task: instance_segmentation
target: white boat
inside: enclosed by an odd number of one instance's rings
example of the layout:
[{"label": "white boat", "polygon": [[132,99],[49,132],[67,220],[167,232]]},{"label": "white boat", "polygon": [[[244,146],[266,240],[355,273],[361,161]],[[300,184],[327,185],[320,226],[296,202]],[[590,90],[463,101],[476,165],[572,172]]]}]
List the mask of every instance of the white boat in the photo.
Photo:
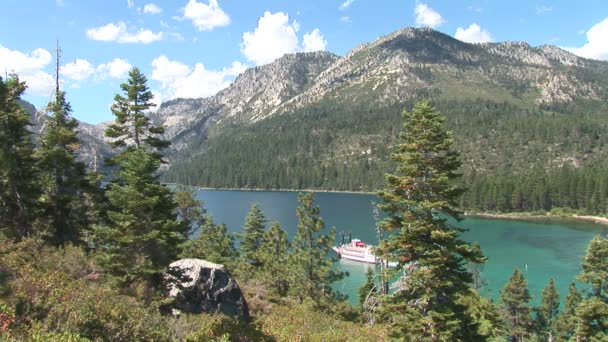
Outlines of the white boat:
[{"label": "white boat", "polygon": [[377,260],[376,256],[372,253],[372,246],[368,245],[360,240],[358,239],[352,239],[351,243],[332,247],[333,250],[337,253],[340,258],[361,262],[373,264],[376,264]]}]

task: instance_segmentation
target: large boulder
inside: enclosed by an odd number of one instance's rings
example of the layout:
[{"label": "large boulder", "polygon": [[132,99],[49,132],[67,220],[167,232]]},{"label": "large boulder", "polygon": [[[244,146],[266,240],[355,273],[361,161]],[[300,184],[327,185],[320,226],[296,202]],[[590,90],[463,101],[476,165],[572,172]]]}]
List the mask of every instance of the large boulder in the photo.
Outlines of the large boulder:
[{"label": "large boulder", "polygon": [[170,264],[170,270],[167,275],[170,284],[169,295],[175,298],[174,313],[186,312],[191,313],[212,313],[219,312],[246,320],[250,317],[246,301],[237,283],[224,266],[199,259],[181,259]]}]

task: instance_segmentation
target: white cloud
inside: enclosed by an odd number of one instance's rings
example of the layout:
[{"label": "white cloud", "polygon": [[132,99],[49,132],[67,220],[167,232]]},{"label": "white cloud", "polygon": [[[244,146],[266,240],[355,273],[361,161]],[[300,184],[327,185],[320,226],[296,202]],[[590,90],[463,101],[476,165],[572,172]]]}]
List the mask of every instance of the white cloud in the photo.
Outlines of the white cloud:
[{"label": "white cloud", "polygon": [[65,4],[64,0],[56,0],[56,5],[60,7],[64,7],[65,5]]},{"label": "white cloud", "polygon": [[119,78],[117,79],[125,78],[128,72],[133,66],[125,60],[120,58],[116,58],[111,61],[107,63],[101,64],[97,66],[96,71],[97,77],[101,79],[112,78]]},{"label": "white cloud", "polygon": [[62,65],[60,68],[60,74],[65,77],[72,80],[77,81],[81,81],[86,79],[94,73],[95,69],[90,62],[84,59],[76,59],[75,61],[67,64]]},{"label": "white cloud", "polygon": [[162,9],[153,3],[149,3],[143,6],[143,13],[146,14],[158,14],[162,12]]},{"label": "white cloud", "polygon": [[134,1],[135,0],[127,0],[127,6],[129,9],[134,7],[135,6]]},{"label": "white cloud", "polygon": [[338,9],[341,10],[345,10],[352,5],[352,3],[356,0],[345,0],[339,7]]},{"label": "white cloud", "polygon": [[26,82],[28,88],[27,93],[44,96],[51,94],[54,88],[54,78],[49,74],[42,70],[52,61],[52,56],[49,51],[41,48],[36,49],[29,53],[24,53],[16,50],[12,50],[0,45],[0,68],[3,74],[6,69],[9,73],[14,72],[19,75],[20,79]]},{"label": "white cloud", "polygon": [[155,33],[147,29],[140,29],[135,32],[134,31],[130,32],[127,29],[127,25],[123,22],[119,22],[117,23],[110,23],[100,27],[88,29],[86,32],[88,37],[91,39],[101,41],[115,41],[121,43],[140,43],[147,44],[156,41],[161,40],[163,35],[162,32]]},{"label": "white cloud", "polygon": [[304,34],[303,39],[302,47],[304,52],[315,51],[322,51],[326,49],[327,43],[323,36],[318,28],[316,28],[310,33]]},{"label": "white cloud", "polygon": [[583,46],[578,47],[564,48],[571,52],[582,57],[603,60],[608,60],[608,17],[591,27],[586,33],[587,41]]},{"label": "white cloud", "polygon": [[288,14],[281,12],[273,13],[266,11],[263,16],[258,19],[257,25],[253,32],[245,32],[242,36],[241,51],[246,58],[258,65],[269,63],[282,56],[287,53],[291,53],[301,51],[309,51],[324,50],[327,44],[318,27],[311,32],[304,34],[302,46],[299,45],[299,38],[297,33],[300,27],[299,23],[295,20],[290,23]]},{"label": "white cloud", "polygon": [[165,99],[180,98],[194,98],[207,97],[213,95],[226,87],[230,84],[232,78],[243,72],[247,67],[239,62],[233,62],[229,68],[224,68],[221,70],[212,70],[206,69],[202,63],[196,63],[193,68],[179,61],[173,61],[162,55],[152,61],[152,65],[153,69],[151,79],[160,82],[163,92],[161,98]]},{"label": "white cloud", "polygon": [[416,24],[422,26],[427,26],[432,28],[436,28],[445,22],[439,13],[430,8],[427,4],[422,3],[418,3],[414,9],[415,19]]},{"label": "white cloud", "polygon": [[263,16],[259,18],[256,28],[253,32],[245,32],[242,37],[241,51],[247,59],[258,65],[268,63],[280,57],[286,53],[294,52],[298,50],[298,38],[297,33],[299,26],[295,21],[290,24],[288,15],[282,12],[273,13],[266,11]]},{"label": "white cloud", "polygon": [[349,16],[341,16],[340,19],[341,22],[346,23],[351,23],[352,21]]},{"label": "white cloud", "polygon": [[472,43],[482,43],[489,42],[493,41],[491,34],[487,31],[483,29],[477,24],[473,22],[469,27],[465,29],[461,27],[458,27],[454,36],[457,39],[465,42]]},{"label": "white cloud", "polygon": [[200,31],[210,31],[216,27],[227,26],[230,22],[230,18],[219,6],[217,0],[209,0],[208,4],[203,3],[195,0],[189,0],[187,4],[183,9],[183,16],[176,19],[182,20],[186,19],[191,20],[194,26]]}]

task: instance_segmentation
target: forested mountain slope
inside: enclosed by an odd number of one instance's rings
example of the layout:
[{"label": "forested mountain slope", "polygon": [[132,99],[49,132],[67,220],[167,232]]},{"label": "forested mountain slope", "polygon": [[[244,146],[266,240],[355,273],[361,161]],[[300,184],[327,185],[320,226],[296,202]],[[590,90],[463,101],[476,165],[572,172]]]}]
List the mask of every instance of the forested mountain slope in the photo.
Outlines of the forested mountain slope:
[{"label": "forested mountain slope", "polygon": [[[525,43],[511,42],[504,43],[468,44],[433,30],[407,28],[356,48],[341,58],[322,53],[288,55],[268,65],[250,70],[237,78],[234,84],[215,97],[201,100],[179,100],[165,104],[158,114],[158,119],[177,113],[176,106],[190,105],[198,110],[198,118],[212,117],[213,121],[194,119],[165,177],[171,181],[209,187],[294,188],[312,188],[342,190],[372,190],[382,186],[384,171],[392,169],[388,156],[400,128],[400,113],[422,98],[430,99],[448,118],[447,126],[454,131],[458,149],[463,152],[465,180],[474,190],[464,200],[464,206],[490,210],[535,210],[557,206],[587,207],[588,203],[562,203],[556,187],[581,187],[578,183],[597,183],[594,192],[604,183],[596,169],[606,161],[608,114],[608,63],[583,59],[553,46],[532,47]],[[266,100],[257,103],[266,105],[263,109],[250,105],[241,105],[238,110],[227,101],[215,111],[205,104],[225,98],[258,80],[253,76],[258,69],[283,71],[280,77],[266,79],[247,89],[257,89],[256,97],[269,99],[275,88],[289,88],[273,101]],[[520,187],[526,197],[536,190],[535,199],[516,199]],[[307,70],[308,77],[284,77],[302,69]],[[558,182],[565,177],[559,172],[566,172],[573,181]],[[310,66],[323,55],[317,67]],[[607,196],[597,193],[598,200]]]}]

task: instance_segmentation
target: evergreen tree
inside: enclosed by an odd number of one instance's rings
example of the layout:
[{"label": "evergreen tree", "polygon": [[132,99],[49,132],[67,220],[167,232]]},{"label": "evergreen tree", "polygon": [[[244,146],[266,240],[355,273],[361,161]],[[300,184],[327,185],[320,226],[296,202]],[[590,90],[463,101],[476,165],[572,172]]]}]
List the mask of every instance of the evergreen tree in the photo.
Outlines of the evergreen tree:
[{"label": "evergreen tree", "polygon": [[178,220],[172,191],[158,180],[158,170],[161,164],[161,150],[169,144],[156,136],[162,132],[162,128],[152,127],[144,111],[154,105],[150,101],[152,96],[146,85],[146,78],[134,67],[129,73],[129,81],[120,85],[126,96],[117,95],[112,110],[117,120],[106,130],[106,135],[114,139],[113,146],[122,147],[121,152],[110,161],[119,169],[114,179],[107,187],[106,194],[109,204],[107,215],[107,223],[97,227],[95,232],[100,252],[100,264],[117,284],[124,289],[136,287],[145,291],[142,295],[147,299],[151,298],[151,289],[162,289],[162,275],[169,263],[176,260],[186,239],[187,231],[186,225]]},{"label": "evergreen tree", "polygon": [[582,264],[582,271],[578,278],[582,282],[589,286],[588,298],[582,301],[578,306],[576,310],[576,319],[577,325],[575,333],[577,340],[588,341],[601,341],[608,340],[608,238],[602,238],[599,234],[590,243],[586,254]]},{"label": "evergreen tree", "polygon": [[21,98],[27,86],[15,75],[11,75],[4,81],[0,76],[0,232],[11,238],[20,239],[33,233],[32,226],[36,201],[39,194],[39,188],[37,184],[37,173],[33,157],[34,151],[34,145],[32,141],[32,136],[28,128],[30,124],[30,117],[21,104]]},{"label": "evergreen tree", "polygon": [[608,304],[597,297],[593,297],[582,301],[576,310],[576,320],[577,324],[575,333],[576,337],[576,341],[608,341]]},{"label": "evergreen tree", "polygon": [[238,236],[241,241],[239,247],[241,252],[241,256],[245,262],[249,263],[254,266],[259,266],[261,263],[259,254],[259,250],[263,240],[265,227],[267,220],[264,215],[258,204],[253,204],[246,218],[242,233],[238,235]]},{"label": "evergreen tree", "polygon": [[59,79],[57,73],[56,80],[55,98],[48,104],[47,109],[49,116],[45,123],[40,145],[36,152],[41,175],[43,190],[40,201],[42,211],[40,225],[45,227],[49,239],[53,244],[63,245],[67,242],[79,243],[84,230],[89,228],[93,218],[95,195],[95,189],[87,173],[85,165],[76,159],[80,143],[77,133],[78,121],[71,116],[71,107],[66,98],[65,92],[61,91],[59,87]]},{"label": "evergreen tree", "polygon": [[582,282],[588,284],[590,287],[590,297],[594,297],[608,303],[608,238],[603,238],[598,235],[590,242],[586,254],[582,264],[582,271],[578,278]]},{"label": "evergreen tree", "polygon": [[559,295],[555,287],[554,280],[552,277],[542,292],[540,305],[536,310],[536,327],[539,334],[544,340],[554,341],[555,337],[555,323],[558,318],[560,301],[559,299]]},{"label": "evergreen tree", "polygon": [[216,224],[212,217],[208,217],[200,229],[199,235],[188,242],[181,256],[183,258],[198,258],[211,262],[225,265],[229,268],[233,268],[238,257],[238,252],[235,246],[235,238],[228,230],[225,224]]},{"label": "evergreen tree", "polygon": [[407,340],[419,339],[444,340],[473,339],[476,329],[470,326],[470,318],[466,316],[465,308],[456,302],[459,296],[468,293],[472,279],[471,275],[466,269],[466,262],[483,263],[485,259],[478,247],[461,240],[459,236],[463,230],[449,225],[445,215],[460,219],[460,213],[455,206],[462,189],[452,183],[460,176],[456,172],[461,165],[459,154],[451,148],[453,141],[451,133],[444,130],[443,123],[445,118],[424,100],[417,104],[411,113],[403,112],[404,121],[400,143],[391,157],[398,164],[396,173],[385,175],[389,187],[378,194],[385,201],[380,207],[388,216],[381,224],[382,229],[391,233],[378,246],[377,253],[380,258],[398,262],[402,273],[399,289],[384,303],[384,310],[390,316],[395,328],[394,335]]},{"label": "evergreen tree", "polygon": [[377,293],[377,289],[376,285],[374,281],[374,276],[375,276],[373,268],[368,266],[366,273],[366,281],[363,286],[360,287],[358,295],[359,295],[359,305],[363,306],[368,297],[372,296]]},{"label": "evergreen tree", "polygon": [[193,192],[182,186],[180,186],[175,193],[175,201],[176,203],[178,216],[185,226],[186,230],[185,229],[186,234],[185,238],[188,239],[197,232],[200,227],[203,226],[206,219],[206,210],[202,202],[196,198]]},{"label": "evergreen tree", "polygon": [[557,341],[568,341],[574,334],[576,327],[576,309],[582,300],[582,296],[578,291],[575,283],[573,281],[569,287],[569,292],[565,299],[565,303],[564,308],[556,321],[555,328]]},{"label": "evergreen tree", "polygon": [[269,285],[273,292],[282,297],[286,295],[289,288],[289,276],[290,272],[286,268],[288,267],[289,257],[290,243],[287,236],[287,233],[283,230],[278,222],[274,222],[264,234],[259,254],[260,258],[263,277],[264,281]]},{"label": "evergreen tree", "polygon": [[532,323],[532,319],[530,313],[531,309],[529,303],[531,297],[528,290],[527,283],[522,273],[519,269],[515,269],[507,283],[501,291],[501,300],[503,306],[508,333],[511,337],[512,341],[517,342],[523,342],[525,338],[529,336]]},{"label": "evergreen tree", "polygon": [[310,297],[318,306],[326,299],[331,298],[332,293],[331,284],[344,277],[343,273],[336,270],[334,264],[336,260],[331,249],[335,239],[335,228],[332,228],[328,234],[324,234],[324,222],[320,215],[319,207],[315,205],[312,193],[298,195],[299,205],[297,209],[298,222],[296,234],[293,241],[293,251],[290,264],[294,276],[290,290],[301,301]]}]

